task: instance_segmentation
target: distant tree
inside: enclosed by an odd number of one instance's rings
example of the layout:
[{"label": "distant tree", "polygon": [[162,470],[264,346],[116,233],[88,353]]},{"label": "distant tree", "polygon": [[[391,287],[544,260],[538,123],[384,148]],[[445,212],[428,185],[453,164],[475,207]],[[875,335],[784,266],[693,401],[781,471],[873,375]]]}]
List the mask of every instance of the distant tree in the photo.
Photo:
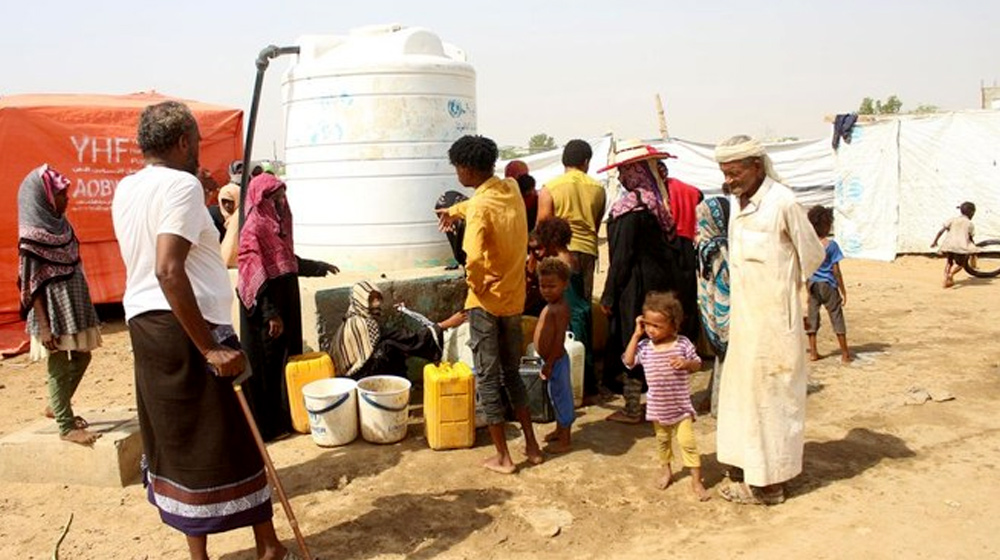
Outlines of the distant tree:
[{"label": "distant tree", "polygon": [[880,103],[875,104],[880,114],[899,114],[903,104],[896,95],[890,95],[886,100],[884,104]]},{"label": "distant tree", "polygon": [[556,148],[556,144],[554,138],[544,133],[536,134],[530,138],[528,146],[529,154],[533,154],[546,151],[552,150]]},{"label": "distant tree", "polygon": [[499,151],[499,158],[502,160],[510,160],[517,159],[525,155],[524,151],[520,147],[514,146],[502,146]]},{"label": "distant tree", "polygon": [[918,114],[931,114],[941,112],[940,106],[929,104],[919,104],[911,113]]},{"label": "distant tree", "polygon": [[863,115],[872,115],[876,114],[875,101],[870,97],[865,97],[862,101],[860,106],[858,110],[858,114]]},{"label": "distant tree", "polygon": [[864,97],[857,112],[862,115],[882,115],[899,114],[903,104],[901,100],[895,95],[890,95],[885,101],[875,100],[869,97]]}]

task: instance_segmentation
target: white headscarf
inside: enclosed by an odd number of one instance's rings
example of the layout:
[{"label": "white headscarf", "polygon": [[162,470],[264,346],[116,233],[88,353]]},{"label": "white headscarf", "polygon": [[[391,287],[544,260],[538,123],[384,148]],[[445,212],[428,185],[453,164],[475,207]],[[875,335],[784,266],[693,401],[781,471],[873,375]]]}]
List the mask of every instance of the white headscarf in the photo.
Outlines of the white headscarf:
[{"label": "white headscarf", "polygon": [[751,158],[762,158],[766,175],[776,182],[783,183],[782,179],[775,170],[771,160],[763,146],[758,140],[746,135],[736,135],[718,144],[715,149],[715,159],[719,164]]}]

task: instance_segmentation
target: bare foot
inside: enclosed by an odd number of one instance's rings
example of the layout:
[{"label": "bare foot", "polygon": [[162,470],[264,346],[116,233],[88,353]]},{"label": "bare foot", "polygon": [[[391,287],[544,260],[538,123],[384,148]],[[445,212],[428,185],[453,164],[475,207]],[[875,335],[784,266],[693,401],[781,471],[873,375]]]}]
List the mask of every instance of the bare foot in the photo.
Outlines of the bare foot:
[{"label": "bare foot", "polygon": [[818,353],[810,353],[809,356],[809,360],[812,361],[817,361],[820,359],[820,355],[819,357]]},{"label": "bare foot", "polygon": [[949,288],[953,286],[954,286],[954,282],[953,278],[949,277],[944,280],[943,287],[945,288]]},{"label": "bare foot", "polygon": [[704,487],[700,480],[693,478],[692,481],[692,489],[699,501],[702,502],[709,501],[711,497],[707,490]]},{"label": "bare foot", "polygon": [[642,422],[641,416],[632,416],[628,415],[623,411],[617,411],[607,417],[606,416],[606,420],[611,421],[628,424],[638,424]]},{"label": "bare foot", "polygon": [[[80,416],[74,416],[74,427],[80,429],[84,429],[89,427],[89,422]],[[51,419],[55,418],[54,412],[52,411],[51,407],[47,406],[44,412],[44,417]]]},{"label": "bare foot", "polygon": [[545,452],[551,454],[560,454],[567,453],[573,449],[569,443],[557,440],[544,447]]},{"label": "bare foot", "polygon": [[536,444],[533,446],[527,446],[525,450],[525,454],[529,463],[533,465],[538,465],[544,463],[544,456],[541,450]]},{"label": "bare foot", "polygon": [[657,480],[656,487],[657,489],[664,490],[673,484],[672,471],[668,466],[664,471],[663,475]]},{"label": "bare foot", "polygon": [[559,440],[559,430],[557,429],[547,434],[543,437],[543,441],[547,442],[551,442]]},{"label": "bare foot", "polygon": [[60,436],[62,440],[83,445],[93,445],[101,435],[89,431],[85,429],[78,428],[72,430],[65,434]]},{"label": "bare foot", "polygon": [[516,467],[508,456],[504,461],[498,456],[494,456],[483,462],[482,466],[487,469],[500,474],[512,474],[516,471]]},{"label": "bare foot", "polygon": [[850,364],[854,359],[853,355],[847,354],[843,354],[841,357],[841,363],[844,364]]}]

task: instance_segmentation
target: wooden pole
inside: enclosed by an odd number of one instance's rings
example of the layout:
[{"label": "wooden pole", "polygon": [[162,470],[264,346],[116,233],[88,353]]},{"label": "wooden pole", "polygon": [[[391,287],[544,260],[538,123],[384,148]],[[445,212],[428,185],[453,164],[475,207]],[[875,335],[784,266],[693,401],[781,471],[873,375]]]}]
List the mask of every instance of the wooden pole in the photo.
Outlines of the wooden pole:
[{"label": "wooden pole", "polygon": [[656,93],[655,97],[656,107],[661,138],[665,141],[669,139],[669,135],[666,122],[665,115],[660,95]]},{"label": "wooden pole", "polygon": [[243,391],[239,379],[233,385],[241,407],[245,415],[254,438],[265,464],[266,471],[276,491],[292,529],[301,552],[305,560],[313,560],[311,556],[300,530],[295,516],[291,508],[290,503],[279,479],[275,468],[270,458]]}]

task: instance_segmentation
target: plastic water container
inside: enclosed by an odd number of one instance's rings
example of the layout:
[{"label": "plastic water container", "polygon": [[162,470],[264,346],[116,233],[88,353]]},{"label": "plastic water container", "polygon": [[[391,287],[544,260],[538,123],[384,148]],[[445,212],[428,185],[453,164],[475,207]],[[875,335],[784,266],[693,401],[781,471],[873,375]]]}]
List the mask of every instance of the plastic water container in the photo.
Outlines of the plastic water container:
[{"label": "plastic water container", "polygon": [[548,382],[540,378],[543,362],[540,357],[527,357],[522,357],[519,372],[527,393],[527,403],[531,413],[532,421],[538,423],[549,423],[555,421],[555,415],[548,392]]},{"label": "plastic water container", "polygon": [[409,380],[401,377],[385,375],[368,377],[357,382],[361,436],[368,442],[385,444],[398,442],[405,438],[408,428],[409,404],[411,384]]},{"label": "plastic water container", "polygon": [[328,447],[348,444],[358,437],[358,401],[356,393],[357,382],[351,378],[339,378],[323,379],[309,383],[302,390],[313,440],[319,446]]},{"label": "plastic water container", "polygon": [[436,450],[463,448],[472,447],[475,441],[475,379],[471,370],[466,364],[442,362],[438,364],[427,364],[423,370],[424,388],[424,410],[426,434],[429,446]]},{"label": "plastic water container", "polygon": [[296,252],[303,257],[337,263],[341,269],[367,271],[439,266],[453,261],[447,240],[438,230],[432,206],[441,193],[459,188],[447,156],[448,147],[461,136],[476,133],[476,74],[462,50],[444,42],[428,29],[384,24],[352,30],[346,35],[313,35],[298,38],[300,54],[283,78],[282,94],[285,117],[285,151],[287,196],[294,213]]},{"label": "plastic water container", "polygon": [[[467,322],[455,328],[445,331],[444,338],[443,360],[452,363],[460,362],[468,367],[472,371],[475,385],[475,374],[474,359],[472,351],[468,344],[470,337],[469,326]],[[479,428],[487,426],[486,420],[477,389],[475,395],[475,427]]]},{"label": "plastic water container", "polygon": [[335,374],[333,362],[328,354],[324,352],[314,352],[290,357],[286,365],[285,370],[286,383],[293,429],[300,433],[310,433],[310,421],[303,397],[303,390],[304,386],[316,380],[332,378]]},{"label": "plastic water container", "polygon": [[526,315],[522,315],[521,320],[522,341],[521,354],[523,356],[527,354],[528,346],[533,343],[534,333],[538,323],[538,318],[533,316]]},{"label": "plastic water container", "polygon": [[576,340],[572,332],[567,331],[564,344],[564,348],[570,360],[570,370],[574,407],[581,407],[583,403],[585,360],[585,349],[584,344]]}]

